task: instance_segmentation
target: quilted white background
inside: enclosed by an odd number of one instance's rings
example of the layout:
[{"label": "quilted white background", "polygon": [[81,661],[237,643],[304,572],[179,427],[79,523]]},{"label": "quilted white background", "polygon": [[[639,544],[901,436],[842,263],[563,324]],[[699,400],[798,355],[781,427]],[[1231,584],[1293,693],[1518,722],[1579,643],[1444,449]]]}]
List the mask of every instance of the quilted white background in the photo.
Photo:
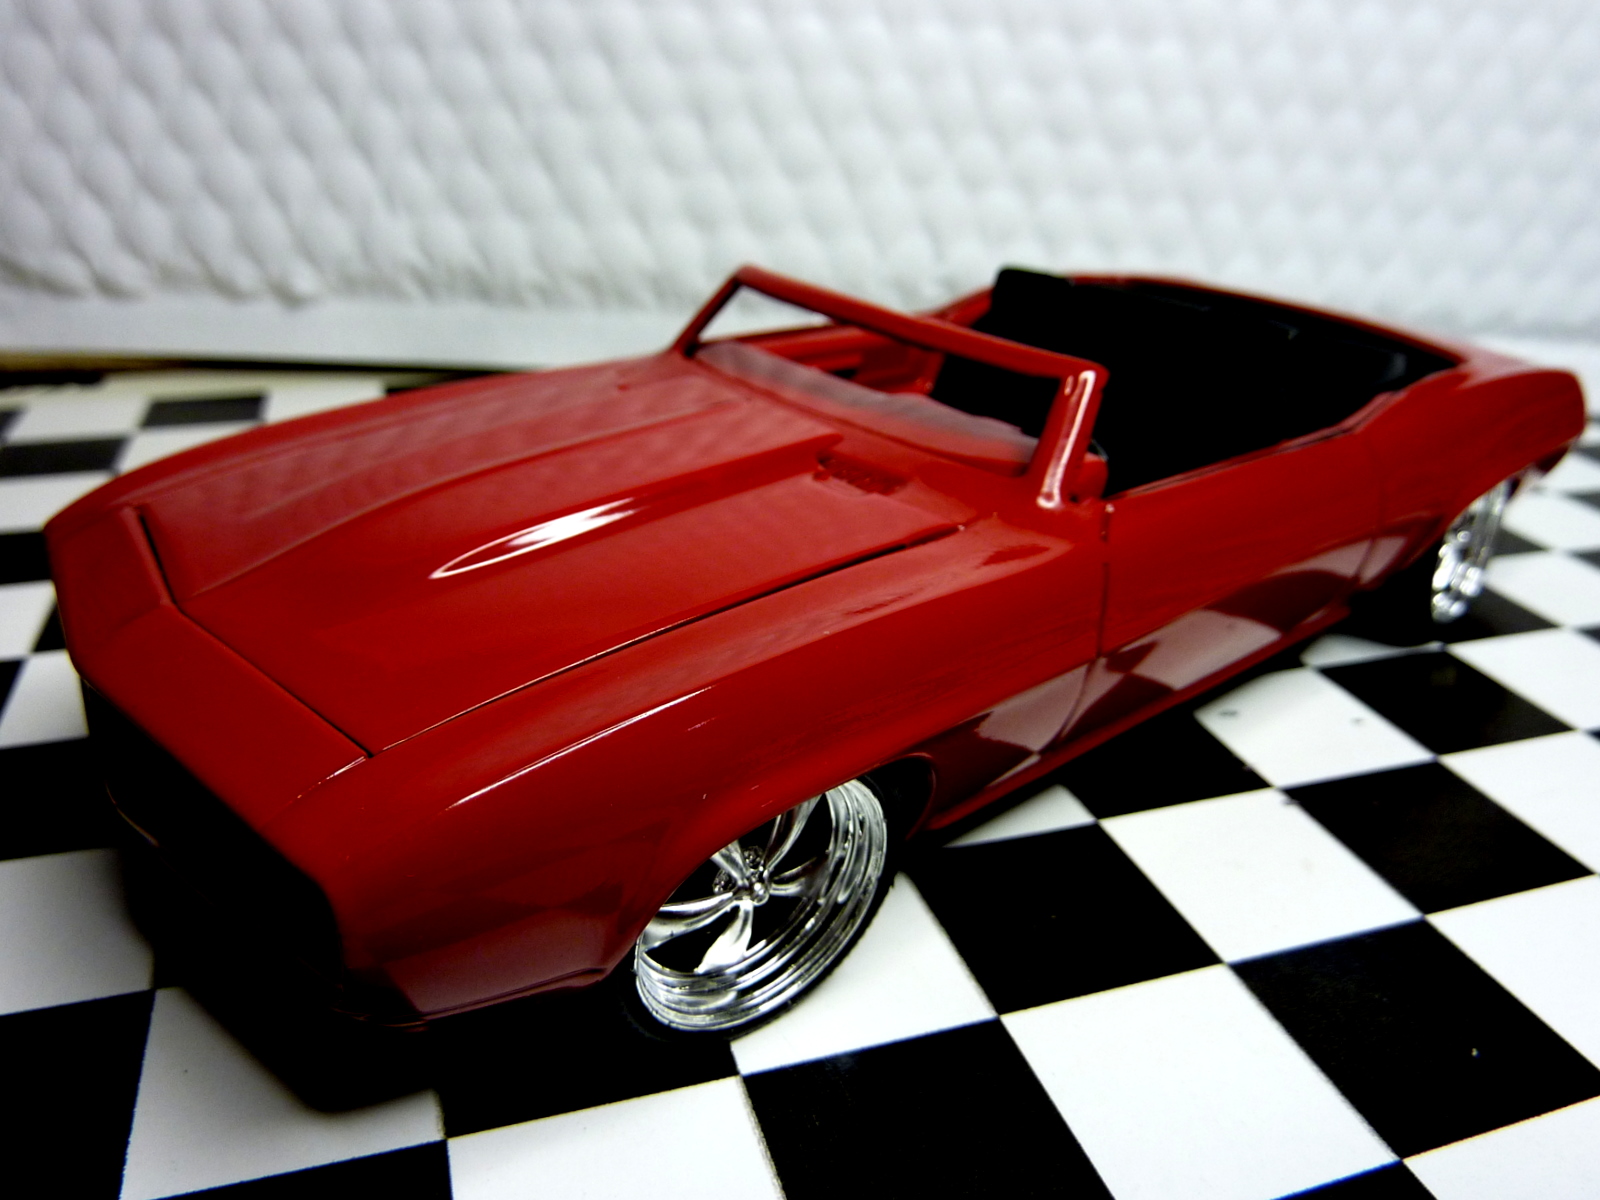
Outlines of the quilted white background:
[{"label": "quilted white background", "polygon": [[1600,6],[1588,0],[191,0],[0,0],[0,347],[120,349],[401,362],[522,363],[567,361],[660,344],[729,268],[746,259],[903,306],[928,305],[984,283],[1002,261],[1060,269],[1122,268],[1191,275],[1450,331],[1600,340]]}]

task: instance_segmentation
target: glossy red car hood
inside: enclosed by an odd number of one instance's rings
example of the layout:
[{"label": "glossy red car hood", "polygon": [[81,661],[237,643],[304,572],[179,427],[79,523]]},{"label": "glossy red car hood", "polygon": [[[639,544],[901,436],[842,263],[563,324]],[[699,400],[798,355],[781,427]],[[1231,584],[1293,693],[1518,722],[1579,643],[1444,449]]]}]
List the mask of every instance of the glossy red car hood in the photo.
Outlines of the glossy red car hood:
[{"label": "glossy red car hood", "polygon": [[826,424],[681,360],[677,368],[632,382],[599,370],[505,379],[397,417],[378,404],[365,420],[255,452],[228,466],[162,491],[141,505],[147,529],[182,610],[373,753],[482,703],[631,642],[829,570],[951,529],[951,521],[892,496],[861,490],[818,471],[818,458],[840,435]]}]

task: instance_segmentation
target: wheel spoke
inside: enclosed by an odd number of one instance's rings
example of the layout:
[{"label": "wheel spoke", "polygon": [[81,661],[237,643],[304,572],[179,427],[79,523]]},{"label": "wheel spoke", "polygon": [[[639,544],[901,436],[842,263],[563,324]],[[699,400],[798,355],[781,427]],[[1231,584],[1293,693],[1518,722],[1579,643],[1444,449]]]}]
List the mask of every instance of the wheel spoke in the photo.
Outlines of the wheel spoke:
[{"label": "wheel spoke", "polygon": [[[876,795],[862,780],[850,780],[763,823],[712,855],[695,880],[715,875],[710,887],[688,884],[659,913],[636,942],[633,966],[638,994],[651,1018],[674,1030],[734,1030],[780,1010],[806,991],[846,951],[870,915],[883,886],[888,825]],[[827,824],[810,828],[818,803],[827,808]]]},{"label": "wheel spoke", "polygon": [[736,886],[747,885],[750,879],[750,869],[744,854],[744,847],[737,840],[716,852],[712,857],[712,861],[730,876]]},{"label": "wheel spoke", "polygon": [[822,797],[819,795],[782,813],[775,821],[764,855],[766,868],[770,873],[793,848]]},{"label": "wheel spoke", "polygon": [[740,896],[733,910],[733,918],[706,953],[697,968],[698,972],[714,971],[734,966],[747,956],[753,931],[754,905],[747,897]]},{"label": "wheel spoke", "polygon": [[793,898],[807,895],[813,891],[824,876],[829,861],[827,855],[819,855],[791,869],[773,877],[769,889],[770,896],[784,898]]},{"label": "wheel spoke", "polygon": [[649,950],[675,938],[707,926],[725,914],[734,901],[734,892],[724,892],[701,898],[665,904],[651,921],[639,939],[644,949]]},{"label": "wheel spoke", "polygon": [[1477,499],[1452,522],[1444,537],[1432,581],[1432,613],[1436,623],[1449,623],[1464,614],[1470,601],[1480,595],[1484,586],[1484,574],[1507,502],[1514,488],[1515,480],[1506,480]]}]

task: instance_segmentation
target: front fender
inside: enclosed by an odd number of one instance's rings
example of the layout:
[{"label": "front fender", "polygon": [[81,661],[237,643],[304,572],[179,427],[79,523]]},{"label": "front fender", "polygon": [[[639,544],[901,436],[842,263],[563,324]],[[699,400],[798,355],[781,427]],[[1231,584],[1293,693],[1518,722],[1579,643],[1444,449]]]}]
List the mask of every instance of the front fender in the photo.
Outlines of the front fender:
[{"label": "front fender", "polygon": [[[1007,555],[1020,533],[996,523],[861,565],[628,648],[447,723],[330,780],[266,827],[267,837],[325,889],[339,921],[350,966],[385,972],[423,1013],[434,1014],[597,976],[615,967],[664,898],[716,849],[800,801],[897,757],[909,748],[1093,654],[1096,613],[1060,602],[1066,589],[1040,585],[1051,554]],[[976,631],[963,643],[952,630]]]}]

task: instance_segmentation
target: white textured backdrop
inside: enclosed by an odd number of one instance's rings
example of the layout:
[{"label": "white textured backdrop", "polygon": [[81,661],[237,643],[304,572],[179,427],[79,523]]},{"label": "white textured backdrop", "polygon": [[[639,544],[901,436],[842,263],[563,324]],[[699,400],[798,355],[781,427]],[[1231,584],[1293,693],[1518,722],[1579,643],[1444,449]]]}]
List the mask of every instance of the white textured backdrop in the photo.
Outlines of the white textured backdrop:
[{"label": "white textured backdrop", "polygon": [[1600,4],[1570,0],[270,0],[0,0],[0,345],[447,362],[553,362],[658,343],[729,268],[746,259],[901,305],[929,304],[985,282],[1002,261],[1056,268],[1124,268],[1193,275],[1447,330],[1600,339]]}]

